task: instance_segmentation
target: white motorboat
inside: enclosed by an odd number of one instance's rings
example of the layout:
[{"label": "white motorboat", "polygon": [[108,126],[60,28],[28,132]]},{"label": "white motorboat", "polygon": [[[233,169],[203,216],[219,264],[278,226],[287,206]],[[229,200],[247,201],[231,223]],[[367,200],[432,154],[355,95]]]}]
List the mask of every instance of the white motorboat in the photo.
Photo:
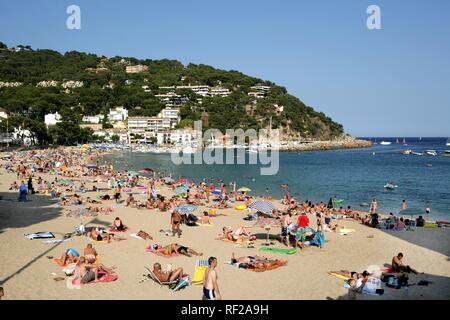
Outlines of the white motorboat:
[{"label": "white motorboat", "polygon": [[436,150],[428,150],[427,149],[426,154],[432,156],[437,156],[437,154]]},{"label": "white motorboat", "polygon": [[382,141],[381,140],[380,145],[391,145],[392,143],[393,142],[386,141]]},{"label": "white motorboat", "polygon": [[423,156],[423,153],[417,152],[412,151],[411,154],[421,156]]},{"label": "white motorboat", "polygon": [[389,190],[393,190],[399,186],[392,184],[394,183],[386,183],[384,187],[385,188]]},{"label": "white motorboat", "polygon": [[450,150],[445,150],[443,155],[446,156],[450,156]]},{"label": "white motorboat", "polygon": [[450,146],[450,139],[449,137],[446,143],[446,146]]}]

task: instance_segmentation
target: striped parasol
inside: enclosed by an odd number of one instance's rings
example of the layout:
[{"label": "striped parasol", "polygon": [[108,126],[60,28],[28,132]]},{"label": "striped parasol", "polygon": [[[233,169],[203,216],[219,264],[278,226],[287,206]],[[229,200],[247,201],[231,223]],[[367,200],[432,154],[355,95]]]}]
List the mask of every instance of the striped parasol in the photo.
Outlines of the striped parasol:
[{"label": "striped parasol", "polygon": [[195,212],[197,210],[197,206],[191,205],[180,205],[173,209],[179,212],[179,213],[184,215],[187,214]]},{"label": "striped parasol", "polygon": [[276,209],[273,203],[269,201],[265,200],[258,200],[250,204],[248,208],[251,210],[253,210],[265,213],[271,213]]},{"label": "striped parasol", "polygon": [[178,195],[176,196],[181,195],[187,193],[188,188],[185,186],[178,186],[175,190],[175,195]]}]

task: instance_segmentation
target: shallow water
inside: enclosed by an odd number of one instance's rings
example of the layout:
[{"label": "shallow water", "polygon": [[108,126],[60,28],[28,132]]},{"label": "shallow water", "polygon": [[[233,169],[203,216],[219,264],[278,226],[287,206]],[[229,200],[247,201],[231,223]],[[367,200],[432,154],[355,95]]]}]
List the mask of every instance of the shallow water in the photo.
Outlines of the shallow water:
[{"label": "shallow water", "polygon": [[[286,182],[293,196],[302,200],[323,201],[327,202],[330,197],[335,196],[345,200],[344,206],[349,205],[357,209],[363,209],[359,204],[363,202],[369,203],[373,197],[377,198],[380,212],[392,212],[396,213],[400,210],[402,199],[406,199],[408,207],[424,209],[428,205],[431,209],[431,213],[427,219],[441,219],[450,220],[450,157],[445,157],[440,154],[450,147],[445,145],[447,138],[407,138],[407,146],[395,143],[396,138],[377,138],[378,142],[385,140],[394,142],[389,146],[375,145],[371,148],[363,149],[310,152],[290,152],[280,153],[280,171],[274,176],[260,176],[260,165],[224,165],[217,164],[211,165],[174,165],[169,154],[160,154],[119,152],[106,156],[105,160],[112,161],[116,168],[139,171],[142,167],[150,167],[156,170],[170,172],[173,177],[183,176],[198,182],[205,178],[221,179],[226,182],[237,181],[238,187],[243,186],[251,188],[255,194],[263,195],[268,193],[281,199],[285,192],[279,185]],[[420,153],[431,148],[439,152],[439,157],[428,156],[402,155],[402,151],[409,148]],[[399,187],[392,191],[386,190],[383,186],[390,181]]]}]

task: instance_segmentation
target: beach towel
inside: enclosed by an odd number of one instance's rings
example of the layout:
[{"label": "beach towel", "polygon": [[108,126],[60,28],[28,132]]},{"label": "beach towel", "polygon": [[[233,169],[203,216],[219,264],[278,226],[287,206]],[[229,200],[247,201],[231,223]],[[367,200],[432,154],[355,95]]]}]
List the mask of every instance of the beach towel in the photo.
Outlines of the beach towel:
[{"label": "beach towel", "polygon": [[61,243],[73,240],[70,237],[69,239],[65,239],[49,240],[43,241],[44,244],[54,244]]},{"label": "beach towel", "polygon": [[124,226],[124,230],[117,230],[113,228],[108,229],[107,231],[112,233],[117,232],[127,232],[129,230],[128,226]]},{"label": "beach towel", "polygon": [[131,237],[141,240],[146,240],[140,237],[135,233],[130,234]]},{"label": "beach towel", "polygon": [[343,280],[348,280],[351,278],[340,274],[338,274],[333,272],[329,272],[328,274]]},{"label": "beach towel", "polygon": [[206,224],[196,223],[197,226],[208,227],[212,227],[215,225],[213,224]]},{"label": "beach towel", "polygon": [[264,252],[270,252],[282,254],[294,254],[298,251],[294,248],[288,249],[283,248],[265,247],[261,247],[259,250],[259,251]]},{"label": "beach towel", "polygon": [[55,238],[55,236],[50,232],[36,232],[38,233],[34,233],[24,234],[24,236],[30,240],[37,239],[42,239]]},{"label": "beach towel", "polygon": [[172,253],[171,255],[167,255],[161,252],[162,251],[155,250],[153,249],[153,245],[151,245],[145,249],[147,250],[145,251],[150,252],[161,257],[170,258],[175,256],[179,256],[181,254],[177,253]]}]

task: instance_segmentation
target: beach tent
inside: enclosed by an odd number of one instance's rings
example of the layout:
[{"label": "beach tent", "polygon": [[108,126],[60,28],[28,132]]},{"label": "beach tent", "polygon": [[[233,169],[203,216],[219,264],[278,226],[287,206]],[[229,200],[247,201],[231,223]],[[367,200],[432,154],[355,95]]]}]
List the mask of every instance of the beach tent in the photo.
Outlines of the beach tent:
[{"label": "beach tent", "polygon": [[253,191],[251,189],[246,187],[241,187],[243,188],[240,188],[236,191],[241,192],[248,192]]},{"label": "beach tent", "polygon": [[269,201],[265,200],[258,200],[250,204],[248,208],[251,210],[259,211],[265,213],[271,213],[276,209],[273,203]]}]

